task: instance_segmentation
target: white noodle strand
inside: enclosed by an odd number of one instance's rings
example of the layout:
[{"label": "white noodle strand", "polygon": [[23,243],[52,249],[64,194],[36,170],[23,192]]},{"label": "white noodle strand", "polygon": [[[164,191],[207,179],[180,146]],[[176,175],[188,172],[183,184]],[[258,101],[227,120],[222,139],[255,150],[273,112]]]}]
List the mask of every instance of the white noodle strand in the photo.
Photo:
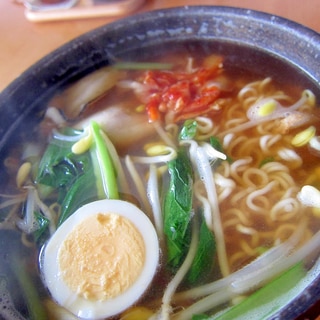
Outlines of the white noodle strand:
[{"label": "white noodle strand", "polygon": [[125,163],[127,167],[129,173],[136,187],[138,193],[140,197],[144,210],[149,217],[150,218],[152,218],[150,205],[145,190],[145,186],[131,159],[131,158],[128,154],[125,158]]},{"label": "white noodle strand", "polygon": [[160,242],[162,242],[164,237],[163,230],[163,217],[161,207],[158,187],[157,170],[156,166],[152,164],[150,166],[148,183],[147,184],[147,193],[150,205],[151,205],[153,216],[154,221],[156,229]]}]

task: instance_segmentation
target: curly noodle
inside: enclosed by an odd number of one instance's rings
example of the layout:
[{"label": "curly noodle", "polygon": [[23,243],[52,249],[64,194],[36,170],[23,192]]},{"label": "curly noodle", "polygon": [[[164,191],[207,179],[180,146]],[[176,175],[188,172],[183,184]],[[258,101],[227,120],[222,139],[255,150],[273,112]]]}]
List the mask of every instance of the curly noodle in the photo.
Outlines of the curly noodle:
[{"label": "curly noodle", "polygon": [[[221,174],[224,178],[235,182],[235,187],[228,189],[228,196],[225,196],[225,187],[217,185],[218,196],[221,213],[222,224],[225,232],[230,269],[235,270],[256,257],[264,250],[288,238],[295,231],[297,222],[301,217],[302,207],[296,197],[299,187],[295,181],[294,166],[294,157],[286,156],[282,150],[291,150],[290,137],[283,138],[275,129],[277,119],[269,122],[260,123],[255,127],[236,133],[227,133],[223,138],[223,146],[227,155],[231,157],[233,161],[230,165],[226,160],[219,167],[216,174]],[[266,79],[252,83],[241,89],[235,102],[225,112],[219,128],[222,132],[248,121],[246,112],[250,106],[259,100],[266,97],[276,99],[281,102],[291,103],[292,99],[281,91],[274,90],[270,77]],[[305,233],[311,235],[311,230]]]}]

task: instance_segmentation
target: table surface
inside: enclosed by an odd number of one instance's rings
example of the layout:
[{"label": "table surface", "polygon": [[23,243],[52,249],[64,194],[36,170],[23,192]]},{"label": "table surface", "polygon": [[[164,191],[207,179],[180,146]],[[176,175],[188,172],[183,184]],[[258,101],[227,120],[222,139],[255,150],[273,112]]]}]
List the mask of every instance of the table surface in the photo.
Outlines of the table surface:
[{"label": "table surface", "polygon": [[[5,87],[25,70],[38,60],[61,45],[82,34],[119,18],[120,17],[104,17],[64,21],[40,22],[32,22],[26,19],[24,6],[21,4],[22,0],[0,0],[0,7],[1,16],[0,21],[0,42],[1,46],[0,55],[0,91],[2,91]],[[319,17],[320,7],[320,0],[304,0],[302,5],[301,0],[269,0],[267,1],[257,0],[147,0],[136,12],[143,12],[161,8],[189,5],[213,5],[239,7],[267,12],[284,17],[304,25],[320,33],[320,21]]]}]

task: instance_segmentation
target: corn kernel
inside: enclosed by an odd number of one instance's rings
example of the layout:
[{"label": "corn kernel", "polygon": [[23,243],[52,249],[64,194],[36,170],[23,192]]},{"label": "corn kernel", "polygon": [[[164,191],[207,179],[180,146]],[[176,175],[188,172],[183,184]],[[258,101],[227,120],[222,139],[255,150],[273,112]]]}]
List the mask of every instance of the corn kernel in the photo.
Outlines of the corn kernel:
[{"label": "corn kernel", "polygon": [[145,111],[145,105],[141,105],[137,106],[135,110],[136,110],[137,113],[141,113]]},{"label": "corn kernel", "polygon": [[304,146],[305,145],[314,137],[316,132],[316,128],[314,126],[310,126],[310,127],[295,135],[291,142],[293,146],[298,147]]},{"label": "corn kernel", "polygon": [[74,144],[73,145],[71,149],[74,154],[82,154],[90,149],[90,148],[92,144],[93,138],[92,139],[92,135],[91,131],[88,135],[78,141]]},{"label": "corn kernel", "polygon": [[320,208],[318,207],[313,207],[312,210],[313,215],[318,218],[320,218]]},{"label": "corn kernel", "polygon": [[24,184],[31,171],[32,166],[30,162],[24,162],[20,167],[17,173],[16,179],[16,183],[19,188]]},{"label": "corn kernel", "polygon": [[307,99],[307,104],[311,106],[315,106],[316,100],[315,96],[312,91],[308,90],[304,90],[302,94],[302,96],[306,97]]},{"label": "corn kernel", "polygon": [[260,106],[258,112],[258,116],[264,117],[265,116],[272,114],[275,110],[277,106],[277,104],[275,100],[269,100],[264,103],[264,104]]},{"label": "corn kernel", "polygon": [[122,314],[120,320],[146,320],[150,318],[153,314],[153,313],[150,309],[143,307],[132,307]]},{"label": "corn kernel", "polygon": [[147,147],[146,152],[148,156],[164,155],[170,153],[170,149],[165,145],[152,145],[154,146]]}]

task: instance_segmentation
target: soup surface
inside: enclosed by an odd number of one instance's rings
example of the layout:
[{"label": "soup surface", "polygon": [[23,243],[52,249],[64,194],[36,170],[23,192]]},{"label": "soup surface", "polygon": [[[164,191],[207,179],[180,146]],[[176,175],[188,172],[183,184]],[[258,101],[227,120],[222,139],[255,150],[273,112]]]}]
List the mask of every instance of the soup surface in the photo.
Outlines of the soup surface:
[{"label": "soup surface", "polygon": [[[216,314],[216,318],[247,316],[259,309],[259,316],[269,316],[270,304],[277,311],[302,291],[317,267],[320,218],[320,183],[319,158],[320,154],[319,111],[314,92],[297,84],[279,82],[273,75],[252,73],[225,65],[227,56],[199,52],[195,55],[176,53],[168,54],[154,62],[119,62],[98,70],[57,94],[50,102],[38,127],[33,130],[32,139],[21,137],[21,141],[12,147],[3,165],[9,180],[2,188],[0,233],[1,249],[9,238],[14,248],[4,250],[5,261],[0,271],[3,319],[41,318],[134,319],[206,319]],[[95,204],[105,199],[115,201],[111,208],[106,200],[103,209],[95,209]],[[132,219],[127,202],[140,209]],[[78,210],[89,204],[91,209],[79,215]],[[138,291],[133,284],[146,278]],[[16,284],[22,289],[17,293],[13,289]],[[261,304],[267,304],[266,310],[260,310]],[[34,292],[28,299],[26,292]],[[51,251],[54,243],[57,251]]]}]

